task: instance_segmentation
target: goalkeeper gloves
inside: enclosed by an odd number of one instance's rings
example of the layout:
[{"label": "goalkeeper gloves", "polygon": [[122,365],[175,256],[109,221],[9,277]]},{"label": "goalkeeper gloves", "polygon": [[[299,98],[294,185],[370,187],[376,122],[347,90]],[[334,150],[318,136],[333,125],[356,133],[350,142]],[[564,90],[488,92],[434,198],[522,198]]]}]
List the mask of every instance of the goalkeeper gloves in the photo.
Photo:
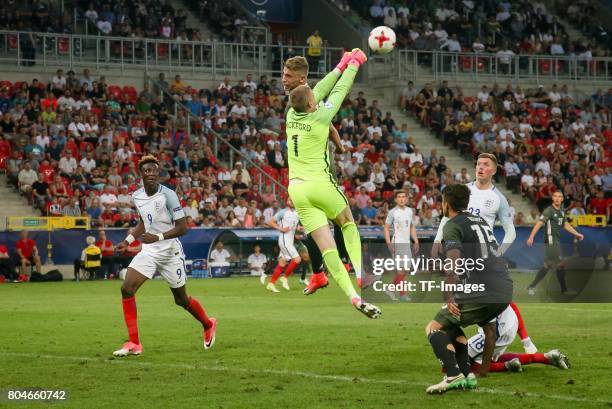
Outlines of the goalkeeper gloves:
[{"label": "goalkeeper gloves", "polygon": [[358,68],[367,61],[367,57],[364,52],[360,49],[356,48],[355,50],[354,48],[351,54],[351,58],[348,64],[353,65],[357,68]]}]

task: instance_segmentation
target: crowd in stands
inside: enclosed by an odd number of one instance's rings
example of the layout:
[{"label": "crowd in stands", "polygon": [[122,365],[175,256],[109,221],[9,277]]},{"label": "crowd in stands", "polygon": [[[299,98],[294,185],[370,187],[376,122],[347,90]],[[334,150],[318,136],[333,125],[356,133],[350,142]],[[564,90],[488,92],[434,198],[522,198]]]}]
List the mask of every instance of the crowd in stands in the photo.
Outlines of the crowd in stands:
[{"label": "crowd in stands", "polygon": [[0,3],[0,30],[13,30],[43,32],[64,32],[67,28],[68,22],[63,14],[58,1],[50,0],[5,0]]},{"label": "crowd in stands", "polygon": [[612,50],[612,42],[604,21],[599,12],[601,8],[610,7],[610,2],[604,3],[597,0],[564,0],[555,2],[555,10],[558,15],[563,18],[575,28],[581,31],[587,38],[592,38],[609,51]]},{"label": "crowd in stands", "polygon": [[[452,52],[469,51],[499,54],[500,59],[508,55],[525,54],[573,55],[588,58],[597,55],[605,55],[606,51],[588,42],[571,40],[564,27],[546,6],[543,2],[522,0],[486,1],[463,0],[451,2],[447,1],[411,0],[331,0],[345,16],[353,11],[357,13],[371,26],[385,25],[394,29],[399,47],[417,50],[443,50]],[[584,18],[590,19],[590,15],[584,13]]]},{"label": "crowd in stands", "polygon": [[[565,195],[565,207],[572,214],[595,214],[606,215],[609,221],[612,203],[612,131],[611,126],[612,88],[605,93],[599,89],[590,100],[583,101],[573,96],[566,85],[552,85],[548,90],[541,85],[534,89],[526,89],[509,84],[505,87],[484,85],[476,95],[464,95],[462,89],[449,87],[446,80],[439,84],[429,83],[419,90],[411,83],[404,89],[400,103],[405,110],[433,132],[446,145],[453,146],[469,159],[483,152],[495,153],[500,163],[496,179],[504,182],[508,188],[535,202],[540,211],[551,203],[552,192],[560,189]],[[522,214],[517,216],[517,224],[532,221]]]},{"label": "crowd in stands", "polygon": [[202,41],[199,29],[187,27],[187,15],[183,9],[176,9],[168,2],[157,0],[138,0],[134,1],[114,0],[103,1],[99,0],[85,0],[79,2],[80,10],[84,19],[86,19],[89,27],[96,27],[99,34],[127,37],[144,38],[155,38],[173,40],[185,40]]},{"label": "crowd in stands", "polygon": [[[9,183],[21,192],[44,215],[90,216],[94,227],[131,227],[138,221],[130,196],[139,186],[138,160],[145,152],[157,155],[162,165],[161,180],[178,192],[191,226],[217,226],[250,227],[263,226],[283,204],[287,194],[251,164],[256,164],[275,179],[286,185],[288,176],[283,114],[285,107],[285,96],[277,80],[263,76],[256,82],[250,74],[236,84],[225,78],[216,89],[194,89],[186,84],[178,74],[169,83],[161,73],[156,84],[183,104],[176,114],[154,93],[145,85],[140,91],[129,85],[122,88],[107,84],[105,77],[95,78],[86,68],[81,75],[59,70],[47,84],[34,78],[29,82],[0,82],[0,166],[6,169]],[[388,113],[383,115],[377,101],[366,101],[361,93],[353,99],[347,99],[339,114],[337,124],[346,152],[337,155],[339,179],[349,197],[357,220],[364,224],[383,223],[395,189],[406,188],[410,192],[422,224],[435,224],[439,215],[439,203],[434,203],[425,192],[429,187],[441,188],[445,183],[427,176],[431,161],[420,154],[406,131],[406,125],[397,125]],[[228,168],[230,148],[220,143],[218,152],[213,152],[214,142],[208,128],[213,129],[242,154],[242,160],[235,160],[232,169]],[[201,118],[203,124],[188,118],[187,111]]]}]

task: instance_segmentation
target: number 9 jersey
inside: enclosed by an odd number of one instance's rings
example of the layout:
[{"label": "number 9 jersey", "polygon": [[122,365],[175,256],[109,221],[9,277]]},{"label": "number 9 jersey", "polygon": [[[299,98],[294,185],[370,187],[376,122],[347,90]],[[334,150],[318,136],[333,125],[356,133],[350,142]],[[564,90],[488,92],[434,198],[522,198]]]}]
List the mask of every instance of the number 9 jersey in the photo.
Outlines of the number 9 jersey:
[{"label": "number 9 jersey", "polygon": [[[142,251],[135,256],[129,266],[151,280],[157,271],[163,276],[172,288],[178,288],[184,286],[186,279],[183,248],[179,240],[175,238],[142,245]],[[184,212],[174,191],[160,184],[157,192],[153,196],[148,196],[144,188],[137,190],[132,196],[135,205],[145,227],[145,231],[152,234],[165,233],[174,227],[175,221],[185,217]]]}]

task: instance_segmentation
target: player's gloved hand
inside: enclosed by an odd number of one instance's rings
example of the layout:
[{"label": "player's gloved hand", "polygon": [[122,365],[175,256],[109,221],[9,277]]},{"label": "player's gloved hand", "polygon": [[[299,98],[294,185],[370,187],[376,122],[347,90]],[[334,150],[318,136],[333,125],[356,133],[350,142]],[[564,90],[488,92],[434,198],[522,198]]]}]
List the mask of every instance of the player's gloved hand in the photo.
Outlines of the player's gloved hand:
[{"label": "player's gloved hand", "polygon": [[352,52],[345,52],[342,57],[340,61],[337,65],[336,68],[342,73],[347,68],[348,64],[352,57]]},{"label": "player's gloved hand", "polygon": [[351,54],[351,58],[349,62],[349,65],[353,65],[357,68],[358,68],[367,61],[367,57],[365,53],[360,49],[356,47]]}]

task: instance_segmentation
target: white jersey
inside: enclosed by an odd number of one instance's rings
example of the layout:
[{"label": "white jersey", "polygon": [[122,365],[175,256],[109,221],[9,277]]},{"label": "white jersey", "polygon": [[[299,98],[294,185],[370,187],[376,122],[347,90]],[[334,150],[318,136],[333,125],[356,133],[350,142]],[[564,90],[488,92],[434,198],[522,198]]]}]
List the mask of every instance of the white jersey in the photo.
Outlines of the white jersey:
[{"label": "white jersey", "polygon": [[398,205],[389,211],[386,219],[385,224],[392,226],[392,244],[401,244],[410,243],[410,233],[413,214],[413,210],[407,206],[402,209]]},{"label": "white jersey", "polygon": [[[499,358],[513,342],[516,336],[518,329],[518,319],[512,307],[508,306],[502,313],[497,316],[495,320],[496,326],[496,332],[497,336],[492,360],[495,362],[499,360]],[[483,329],[479,326],[477,334],[471,337],[468,341],[468,353],[471,359],[479,363],[482,361],[481,357],[484,347],[484,343],[485,337]]]},{"label": "white jersey", "polygon": [[[144,224],[146,232],[153,234],[164,233],[174,228],[175,221],[185,217],[184,211],[175,192],[168,188],[160,184],[156,193],[149,197],[144,188],[141,188],[133,193],[132,198],[138,212]],[[182,247],[178,239],[168,239],[149,244],[142,244],[142,250],[147,252],[156,254],[169,252],[172,249],[182,252]]]},{"label": "white jersey", "polygon": [[[503,243],[508,245],[512,243],[516,236],[511,210],[507,200],[503,194],[494,186],[486,190],[482,190],[477,187],[475,182],[470,182],[466,184],[470,191],[470,198],[467,210],[474,215],[482,217],[493,230],[496,220],[499,220],[504,229],[505,233]],[[440,223],[434,242],[442,242],[443,228],[449,218],[444,217]]]},{"label": "white jersey", "polygon": [[293,246],[294,240],[295,232],[299,223],[298,213],[293,209],[288,208],[284,208],[277,212],[274,218],[280,228],[289,227],[289,231],[285,233],[280,232],[278,242],[286,246]]},{"label": "white jersey", "polygon": [[473,214],[482,217],[492,229],[497,218],[503,224],[506,222],[513,223],[510,208],[506,199],[502,193],[494,186],[486,190],[479,189],[473,181],[466,185],[470,190],[470,198],[467,210]]}]

